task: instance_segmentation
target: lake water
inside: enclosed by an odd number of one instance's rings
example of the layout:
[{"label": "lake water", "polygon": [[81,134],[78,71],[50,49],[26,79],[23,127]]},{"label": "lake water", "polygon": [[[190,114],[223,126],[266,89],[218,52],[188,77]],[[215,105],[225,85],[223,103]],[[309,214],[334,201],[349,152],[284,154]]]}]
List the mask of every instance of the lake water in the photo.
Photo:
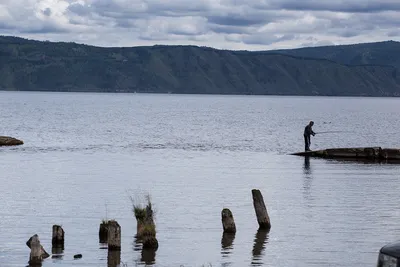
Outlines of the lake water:
[{"label": "lake water", "polygon": [[[399,147],[400,98],[351,98],[175,95],[0,92],[0,134],[24,139],[24,146],[0,149],[0,266],[27,266],[30,249],[24,243],[34,234],[38,234],[45,249],[51,253],[52,224],[61,224],[66,232],[64,256],[60,259],[47,258],[42,266],[107,266],[108,254],[98,243],[99,224],[103,218],[116,219],[121,226],[122,238],[121,262],[129,266],[147,265],[158,266],[309,266],[375,266],[380,247],[400,238],[400,167],[389,164],[371,164],[310,159],[286,155],[304,149],[302,131],[310,119],[315,121],[314,131],[346,131],[316,135],[312,140],[311,148],[370,146]],[[159,249],[154,253],[143,253],[135,241],[136,225],[129,196],[139,198],[150,192],[155,208]],[[251,197],[252,188],[260,189],[265,199],[272,225],[270,233],[259,232]],[[221,209],[230,207],[235,218],[237,230],[234,240],[222,240]],[[74,260],[72,255],[82,253],[82,259]]]}]

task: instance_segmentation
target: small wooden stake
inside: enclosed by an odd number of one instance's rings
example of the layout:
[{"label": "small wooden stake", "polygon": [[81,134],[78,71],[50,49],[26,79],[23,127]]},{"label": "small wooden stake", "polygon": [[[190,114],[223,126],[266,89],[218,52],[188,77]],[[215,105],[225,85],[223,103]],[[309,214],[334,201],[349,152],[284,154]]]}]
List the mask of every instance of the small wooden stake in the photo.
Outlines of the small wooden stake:
[{"label": "small wooden stake", "polygon": [[100,224],[99,231],[99,243],[107,243],[108,241],[108,221],[104,221]]},{"label": "small wooden stake", "polygon": [[55,247],[64,247],[64,235],[65,233],[62,227],[58,225],[53,225],[52,232],[52,246]]},{"label": "small wooden stake", "polygon": [[253,204],[257,218],[258,224],[259,224],[259,228],[264,229],[270,229],[271,227],[270,219],[265,205],[263,197],[260,191],[261,190],[254,189],[252,190]]},{"label": "small wooden stake", "polygon": [[108,222],[108,249],[111,250],[121,250],[121,228],[117,221],[113,220],[112,220]]},{"label": "small wooden stake", "polygon": [[26,244],[31,250],[30,254],[30,258],[29,262],[32,266],[33,265],[41,264],[42,260],[50,256],[44,249],[40,243],[39,236],[36,234],[30,238],[26,243]]},{"label": "small wooden stake", "polygon": [[228,209],[226,208],[222,210],[221,214],[221,218],[224,232],[227,233],[236,233],[236,228],[232,212]]}]

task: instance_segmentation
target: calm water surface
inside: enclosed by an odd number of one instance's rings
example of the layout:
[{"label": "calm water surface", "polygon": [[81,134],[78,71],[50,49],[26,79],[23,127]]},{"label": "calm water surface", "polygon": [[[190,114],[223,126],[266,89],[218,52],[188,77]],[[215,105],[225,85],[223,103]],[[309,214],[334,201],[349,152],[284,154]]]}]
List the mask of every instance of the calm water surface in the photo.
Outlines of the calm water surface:
[{"label": "calm water surface", "polygon": [[[98,243],[98,227],[103,218],[117,219],[122,229],[121,262],[129,266],[145,265],[160,266],[273,266],[375,266],[379,248],[387,243],[400,239],[400,169],[398,165],[353,163],[301,158],[286,154],[304,150],[302,132],[309,120],[315,120],[314,131],[347,131],[342,133],[321,134],[312,139],[312,149],[331,147],[366,146],[399,147],[400,99],[388,98],[338,98],[169,95],[0,92],[0,134],[24,139],[24,146],[0,149],[0,266],[27,266],[29,250],[25,243],[32,234],[38,234],[45,249],[50,253],[52,224],[61,224],[66,232],[64,258],[44,260],[43,266],[107,266],[108,254]],[[155,205],[158,241],[160,245],[156,253],[144,253],[135,241],[136,221],[132,215],[129,195],[138,199],[149,192]],[[271,218],[272,228],[269,233],[259,231],[252,204],[251,191],[255,187],[262,191]],[[220,214],[223,207],[231,208],[235,218],[237,231],[235,237],[223,236]],[[73,254],[82,253],[83,259],[73,260]]]}]

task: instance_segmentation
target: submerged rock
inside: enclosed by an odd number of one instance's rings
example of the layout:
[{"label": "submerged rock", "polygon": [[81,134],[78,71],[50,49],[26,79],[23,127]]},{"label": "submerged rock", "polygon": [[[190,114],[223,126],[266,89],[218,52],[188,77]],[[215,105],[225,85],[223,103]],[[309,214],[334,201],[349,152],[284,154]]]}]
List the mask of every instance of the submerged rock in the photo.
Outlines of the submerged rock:
[{"label": "submerged rock", "polygon": [[0,136],[0,146],[13,146],[22,145],[23,143],[23,141],[12,137],[4,136]]}]

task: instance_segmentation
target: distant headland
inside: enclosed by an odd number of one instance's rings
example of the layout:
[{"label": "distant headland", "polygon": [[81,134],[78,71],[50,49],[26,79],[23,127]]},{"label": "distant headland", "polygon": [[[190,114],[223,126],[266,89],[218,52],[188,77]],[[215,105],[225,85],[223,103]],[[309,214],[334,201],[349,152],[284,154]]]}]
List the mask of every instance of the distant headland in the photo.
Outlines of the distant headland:
[{"label": "distant headland", "polygon": [[292,95],[349,96],[400,96],[400,43],[392,41],[383,42],[267,51],[233,51],[193,46],[168,46],[160,45],[144,47],[126,47],[104,48],[73,43],[40,41],[30,40],[17,37],[0,36],[0,90],[21,91],[99,92],[175,93],[184,94]]}]

